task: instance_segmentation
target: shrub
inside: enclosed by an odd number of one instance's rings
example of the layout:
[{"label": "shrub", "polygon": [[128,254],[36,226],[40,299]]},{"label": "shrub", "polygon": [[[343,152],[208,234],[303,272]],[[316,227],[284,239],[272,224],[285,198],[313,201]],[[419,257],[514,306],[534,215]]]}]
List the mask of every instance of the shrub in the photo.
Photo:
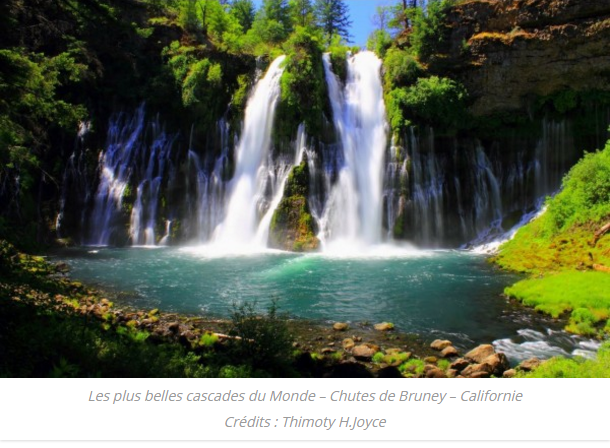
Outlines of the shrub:
[{"label": "shrub", "polygon": [[263,368],[270,371],[286,368],[291,359],[292,345],[293,340],[286,323],[287,316],[279,313],[277,302],[275,299],[268,308],[266,314],[261,314],[256,311],[256,303],[247,302],[240,305],[234,303],[228,330],[228,334],[233,337],[230,347],[236,357],[245,363],[251,365],[255,368]]}]

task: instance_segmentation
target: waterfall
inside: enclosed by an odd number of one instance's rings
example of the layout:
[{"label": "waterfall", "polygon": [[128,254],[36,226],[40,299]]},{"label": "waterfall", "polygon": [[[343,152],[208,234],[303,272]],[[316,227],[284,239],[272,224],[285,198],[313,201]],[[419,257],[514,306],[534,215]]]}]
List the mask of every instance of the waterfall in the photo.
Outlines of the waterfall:
[{"label": "waterfall", "polygon": [[286,56],[281,56],[272,63],[265,76],[257,84],[247,104],[243,129],[236,151],[236,163],[234,176],[229,187],[230,193],[226,208],[226,217],[216,228],[212,240],[213,244],[223,246],[223,249],[242,251],[244,247],[260,246],[262,241],[255,241],[261,217],[268,211],[269,204],[265,203],[265,192],[269,177],[277,176],[270,158],[271,136],[275,110],[280,94],[280,79],[283,72],[281,65]]},{"label": "waterfall", "polygon": [[381,76],[381,61],[371,52],[360,52],[348,60],[348,73],[346,87],[342,89],[338,78],[332,71],[329,54],[324,56],[324,67],[334,119],[335,128],[340,138],[343,157],[343,165],[339,167],[338,178],[331,189],[324,214],[320,222],[320,238],[326,247],[333,246],[364,247],[380,243],[382,239],[382,215],[383,165],[387,142],[387,135]]},{"label": "waterfall", "polygon": [[[166,134],[157,120],[147,124],[145,120],[145,106],[141,105],[132,118],[123,113],[110,120],[106,148],[99,155],[99,184],[95,195],[93,210],[90,221],[91,232],[89,242],[94,245],[122,244],[120,228],[125,224],[121,220],[125,200],[130,199],[135,187],[136,198],[132,205],[128,227],[132,245],[156,245],[156,231],[161,185],[166,174],[166,167],[169,163],[172,149],[176,136]],[[151,135],[151,143],[146,142],[148,129]]]}]

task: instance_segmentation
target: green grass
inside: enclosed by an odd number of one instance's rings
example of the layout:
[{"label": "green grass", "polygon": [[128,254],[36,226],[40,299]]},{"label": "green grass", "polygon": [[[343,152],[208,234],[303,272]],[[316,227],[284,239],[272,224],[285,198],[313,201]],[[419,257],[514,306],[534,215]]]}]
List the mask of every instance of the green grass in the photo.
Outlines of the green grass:
[{"label": "green grass", "polygon": [[494,261],[503,268],[527,274],[531,277],[505,289],[505,294],[516,299],[556,318],[568,312],[572,313],[565,330],[578,334],[601,337],[608,333],[610,323],[606,322],[610,316],[610,273],[595,270],[599,265],[610,267],[610,233],[595,239],[595,232],[610,220],[610,141],[603,151],[587,154],[568,174],[564,179],[562,191],[554,197],[547,200],[547,210],[542,216],[520,229],[512,240],[503,245]]},{"label": "green grass", "polygon": [[583,272],[571,271],[540,278],[534,278],[525,280],[505,289],[506,294],[518,299],[527,305],[556,317],[567,311],[587,308],[593,310],[603,316],[610,310],[610,274],[598,272]]},{"label": "green grass", "polygon": [[544,363],[534,371],[524,375],[524,377],[531,378],[610,378],[610,343],[606,343],[601,347],[595,360],[587,360],[580,358],[571,359],[561,358],[554,358]]}]

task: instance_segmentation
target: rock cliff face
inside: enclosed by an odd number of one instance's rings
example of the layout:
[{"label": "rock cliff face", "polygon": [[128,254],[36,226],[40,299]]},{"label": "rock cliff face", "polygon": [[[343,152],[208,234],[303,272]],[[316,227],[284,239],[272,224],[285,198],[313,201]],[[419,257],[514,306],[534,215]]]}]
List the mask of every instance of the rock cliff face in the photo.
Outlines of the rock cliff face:
[{"label": "rock cliff face", "polygon": [[461,4],[451,9],[447,17],[450,35],[448,54],[443,56],[443,62],[459,72],[459,77],[473,97],[472,111],[476,116],[527,108],[534,98],[568,90],[575,91],[610,90],[610,0],[473,0]]}]

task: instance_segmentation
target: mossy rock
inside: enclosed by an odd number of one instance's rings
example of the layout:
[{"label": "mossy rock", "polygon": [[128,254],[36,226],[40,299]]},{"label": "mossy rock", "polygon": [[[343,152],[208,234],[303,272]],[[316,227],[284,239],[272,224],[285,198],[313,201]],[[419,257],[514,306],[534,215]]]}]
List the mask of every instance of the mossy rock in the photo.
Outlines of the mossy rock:
[{"label": "mossy rock", "polygon": [[315,221],[311,215],[307,198],[309,191],[309,172],[306,158],[301,164],[293,169],[287,181],[284,192],[284,196],[273,216],[270,231],[269,243],[271,247],[279,249],[297,252],[310,252],[318,249],[320,243],[316,235]]}]

